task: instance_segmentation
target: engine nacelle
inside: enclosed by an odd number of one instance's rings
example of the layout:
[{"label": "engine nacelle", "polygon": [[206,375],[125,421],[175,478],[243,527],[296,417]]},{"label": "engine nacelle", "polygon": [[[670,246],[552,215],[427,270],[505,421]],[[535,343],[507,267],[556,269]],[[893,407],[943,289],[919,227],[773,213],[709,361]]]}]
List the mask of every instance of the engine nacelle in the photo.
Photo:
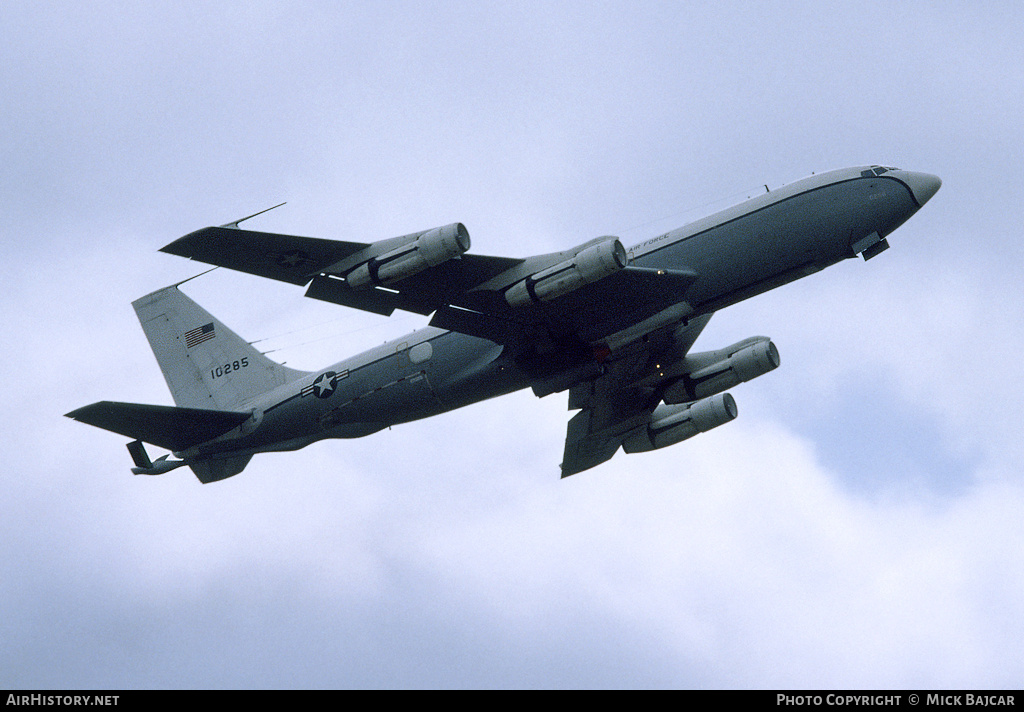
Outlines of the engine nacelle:
[{"label": "engine nacelle", "polygon": [[663,405],[654,410],[650,424],[640,428],[623,441],[623,450],[628,453],[644,452],[666,447],[682,441],[731,421],[737,417],[738,411],[735,401],[729,393],[723,393],[686,405]]},{"label": "engine nacelle", "polygon": [[686,403],[720,393],[740,383],[748,381],[777,368],[780,363],[779,351],[768,337],[755,337],[738,343],[726,349],[689,356],[684,360],[684,364],[692,363],[694,369],[666,389],[662,399],[668,404]]},{"label": "engine nacelle", "polygon": [[600,280],[617,272],[626,266],[627,258],[625,249],[617,238],[609,238],[605,241],[582,250],[572,258],[545,269],[515,284],[505,292],[505,297],[510,306],[517,307],[552,300],[570,293],[586,285]]},{"label": "engine nacelle", "polygon": [[349,286],[355,289],[376,285],[383,286],[409,277],[461,255],[470,248],[470,240],[468,232],[460,222],[433,229],[420,234],[415,240],[382,255],[373,258],[347,273],[345,278]]}]

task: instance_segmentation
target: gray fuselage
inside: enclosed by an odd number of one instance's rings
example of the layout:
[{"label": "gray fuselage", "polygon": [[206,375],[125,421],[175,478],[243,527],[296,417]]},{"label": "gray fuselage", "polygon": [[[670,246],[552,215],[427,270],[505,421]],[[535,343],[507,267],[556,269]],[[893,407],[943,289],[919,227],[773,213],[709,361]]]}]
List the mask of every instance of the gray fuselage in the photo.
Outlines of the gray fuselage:
[{"label": "gray fuselage", "polygon": [[[933,176],[896,170],[864,167],[835,171],[807,178],[631,247],[628,253],[631,266],[660,269],[693,270],[699,275],[685,293],[686,318],[699,317],[855,256],[858,246],[877,243],[913,215],[938,187]],[[248,434],[207,443],[179,454],[188,458],[297,449],[322,438],[357,438],[396,424],[420,419],[527,387],[532,377],[517,358],[500,344],[460,333],[426,327],[263,394],[247,404],[255,415]]]}]

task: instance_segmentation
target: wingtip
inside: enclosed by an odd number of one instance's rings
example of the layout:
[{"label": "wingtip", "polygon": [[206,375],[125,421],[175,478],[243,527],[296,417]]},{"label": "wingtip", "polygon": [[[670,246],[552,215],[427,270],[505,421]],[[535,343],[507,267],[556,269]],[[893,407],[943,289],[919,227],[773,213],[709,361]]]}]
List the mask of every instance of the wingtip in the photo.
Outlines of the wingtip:
[{"label": "wingtip", "polygon": [[189,246],[197,239],[201,240],[206,232],[212,228],[207,227],[187,234],[160,248],[159,251],[177,256],[184,257],[192,259],[192,251]]},{"label": "wingtip", "polygon": [[64,417],[80,422],[83,415],[95,411],[96,407],[101,407],[108,401],[100,401],[95,403],[77,408],[69,412],[64,414]]}]

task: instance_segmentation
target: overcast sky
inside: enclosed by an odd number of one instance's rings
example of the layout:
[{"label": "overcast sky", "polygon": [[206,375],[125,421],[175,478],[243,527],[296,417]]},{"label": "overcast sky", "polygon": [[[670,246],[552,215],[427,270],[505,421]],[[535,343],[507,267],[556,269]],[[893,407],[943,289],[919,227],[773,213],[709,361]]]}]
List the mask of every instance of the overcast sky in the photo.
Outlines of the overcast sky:
[{"label": "overcast sky", "polygon": [[[0,3],[0,305],[7,325],[0,504],[0,687],[1018,687],[1024,676],[1024,504],[1022,272],[1024,5],[1007,2],[608,3],[20,3]],[[632,244],[809,173],[872,162],[938,174],[945,183],[935,199],[890,238],[892,249],[868,263],[855,259],[717,314],[696,347],[711,350],[759,333],[774,337],[783,367],[737,389],[738,421],[655,454],[624,456],[561,482],[558,468],[569,414],[564,393],[539,400],[527,391],[357,440],[319,443],[299,452],[257,456],[238,477],[204,487],[186,468],[154,478],[132,477],[124,438],[65,419],[61,414],[99,399],[172,404],[129,302],[201,270],[157,249],[187,232],[288,201],[249,228],[367,242],[461,220],[479,253],[518,256],[560,250],[608,233]],[[304,299],[300,288],[219,270],[183,288],[231,327],[297,368],[318,369],[427,322],[400,312],[386,319]]]}]

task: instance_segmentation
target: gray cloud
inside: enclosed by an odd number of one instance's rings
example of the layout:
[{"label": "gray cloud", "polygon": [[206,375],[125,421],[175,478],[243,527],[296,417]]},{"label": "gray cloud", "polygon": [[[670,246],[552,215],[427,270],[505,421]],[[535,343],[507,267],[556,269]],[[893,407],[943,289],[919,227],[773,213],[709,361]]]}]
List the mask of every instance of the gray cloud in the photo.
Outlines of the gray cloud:
[{"label": "gray cloud", "polygon": [[[0,301],[8,324],[3,486],[0,496],[0,687],[630,687],[1002,687],[1019,683],[1023,569],[1017,513],[1021,510],[1019,265],[1021,11],[1007,2],[945,11],[930,4],[766,7],[584,4],[496,9],[469,5],[255,6],[176,9],[4,5],[0,23],[13,30],[0,51],[1,121],[0,202],[5,244]],[[527,256],[613,233],[633,243],[763,189],[821,170],[875,161],[940,174],[945,187],[875,261],[847,263],[716,315],[697,347],[713,348],[756,333],[771,334],[782,350],[783,368],[737,390],[740,420],[669,451],[617,458],[585,475],[557,480],[567,414],[563,396],[515,395],[355,441],[325,442],[299,452],[257,457],[241,477],[202,487],[184,470],[158,478],[132,478],[121,440],[60,416],[97,399],[171,402],[129,304],[134,298],[200,270],[155,250],[180,235],[288,200],[290,205],[259,218],[259,229],[368,241],[461,219],[480,253]],[[216,272],[186,286],[192,296],[249,339],[273,336],[275,355],[298,367],[317,368],[423,323],[349,314],[246,275]]]}]

